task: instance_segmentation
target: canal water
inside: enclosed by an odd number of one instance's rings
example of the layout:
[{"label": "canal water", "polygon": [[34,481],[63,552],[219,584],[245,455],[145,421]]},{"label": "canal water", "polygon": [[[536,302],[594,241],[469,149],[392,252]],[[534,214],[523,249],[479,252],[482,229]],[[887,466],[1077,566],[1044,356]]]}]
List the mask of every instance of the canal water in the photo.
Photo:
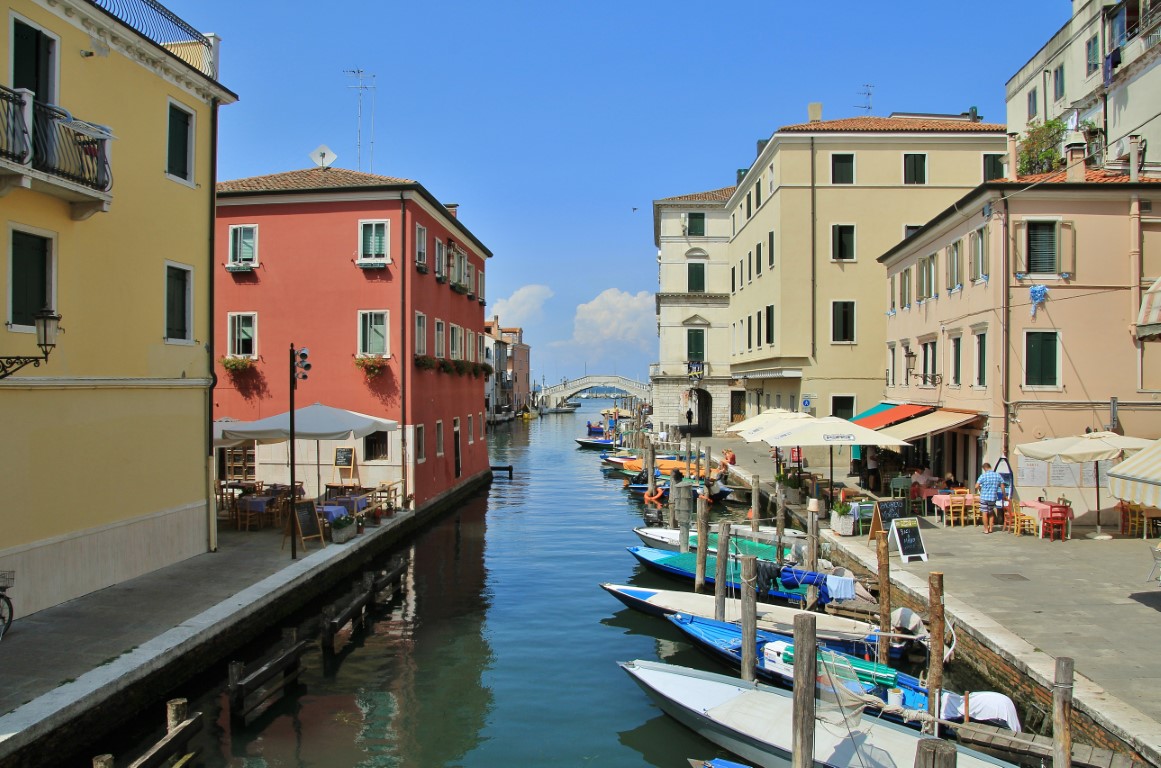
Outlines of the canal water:
[{"label": "canal water", "polygon": [[405,593],[376,614],[367,629],[345,636],[334,657],[324,657],[315,641],[304,659],[299,689],[246,727],[231,726],[225,707],[223,669],[208,673],[190,707],[205,713],[208,726],[195,741],[205,766],[267,767],[394,766],[409,768],[520,766],[686,766],[686,759],[727,755],[658,711],[616,661],[643,658],[724,671],[721,666],[684,642],[666,621],[628,610],[598,586],[601,581],[673,587],[673,583],[641,570],[625,547],[640,543],[630,529],[642,523],[642,508],[622,490],[622,480],[602,473],[598,452],[580,450],[574,440],[611,400],[587,400],[578,412],[501,425],[490,436],[491,464],[515,466],[513,480],[499,472],[490,488],[407,543],[411,561]]}]

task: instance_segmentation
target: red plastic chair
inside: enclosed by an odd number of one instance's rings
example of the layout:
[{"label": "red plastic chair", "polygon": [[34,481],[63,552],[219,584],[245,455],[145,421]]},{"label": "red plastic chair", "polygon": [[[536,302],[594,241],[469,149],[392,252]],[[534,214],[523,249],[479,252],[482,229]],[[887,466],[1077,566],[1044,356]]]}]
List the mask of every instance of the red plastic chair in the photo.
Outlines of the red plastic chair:
[{"label": "red plastic chair", "polygon": [[1050,541],[1054,540],[1056,532],[1059,531],[1061,541],[1065,541],[1066,528],[1068,521],[1068,513],[1069,509],[1068,506],[1052,504],[1049,508],[1049,516],[1044,521],[1043,526],[1048,531]]}]

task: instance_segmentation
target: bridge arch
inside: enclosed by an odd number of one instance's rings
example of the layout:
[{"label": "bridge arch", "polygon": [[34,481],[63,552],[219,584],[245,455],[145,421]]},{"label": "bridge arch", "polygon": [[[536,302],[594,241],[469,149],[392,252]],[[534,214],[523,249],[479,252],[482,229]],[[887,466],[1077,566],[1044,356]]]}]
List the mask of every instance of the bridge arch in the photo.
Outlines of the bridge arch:
[{"label": "bridge arch", "polygon": [[651,401],[651,384],[640,382],[619,375],[592,374],[543,388],[541,396],[542,403],[548,407],[555,407],[565,400],[587,389],[600,386],[619,389],[634,397],[647,402]]}]

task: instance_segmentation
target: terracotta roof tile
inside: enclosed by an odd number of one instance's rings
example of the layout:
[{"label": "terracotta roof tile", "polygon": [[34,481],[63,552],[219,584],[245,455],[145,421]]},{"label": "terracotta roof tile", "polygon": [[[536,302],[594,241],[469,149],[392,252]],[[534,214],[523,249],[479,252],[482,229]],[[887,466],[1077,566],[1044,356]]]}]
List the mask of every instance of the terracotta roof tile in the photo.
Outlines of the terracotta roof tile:
[{"label": "terracotta roof tile", "polygon": [[[1130,177],[1126,171],[1113,171],[1096,168],[1086,168],[1084,183],[1098,183],[1105,184],[1130,183]],[[1055,171],[1018,177],[1014,182],[1023,184],[1044,183],[1067,183],[1067,173],[1065,169]],[[1141,174],[1138,180],[1143,183],[1161,183],[1161,177]],[[1012,182],[1009,178],[1001,181]]]},{"label": "terracotta roof tile", "polygon": [[414,184],[414,180],[370,174],[334,167],[326,168],[314,167],[306,169],[220,182],[217,186],[217,192],[260,192],[299,191],[377,187],[398,184]]},{"label": "terracotta roof tile", "polygon": [[736,185],[715,190],[665,198],[657,200],[658,203],[679,202],[723,202],[729,199],[737,188]]},{"label": "terracotta roof tile", "polygon": [[777,132],[914,132],[937,133],[1007,133],[1006,125],[962,120],[921,117],[885,117],[865,116],[796,124],[780,127]]}]

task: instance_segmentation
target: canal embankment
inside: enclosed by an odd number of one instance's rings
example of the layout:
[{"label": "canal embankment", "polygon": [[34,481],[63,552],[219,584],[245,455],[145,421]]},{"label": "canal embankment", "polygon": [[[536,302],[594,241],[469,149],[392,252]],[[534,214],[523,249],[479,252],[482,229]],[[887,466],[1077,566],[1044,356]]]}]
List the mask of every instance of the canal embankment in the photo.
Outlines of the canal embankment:
[{"label": "canal embankment", "polygon": [[[989,686],[1012,697],[1029,715],[1027,725],[1038,731],[1050,726],[1055,658],[1065,656],[1075,659],[1073,726],[1076,739],[1161,766],[1161,662],[1156,653],[1156,638],[1161,637],[1161,588],[1143,581],[1152,561],[1141,539],[1117,537],[1108,541],[1086,539],[1081,527],[1064,543],[1000,532],[985,536],[979,527],[947,528],[926,518],[920,519],[929,559],[901,564],[897,556],[891,559],[892,604],[928,614],[927,574],[936,570],[945,574],[945,613],[956,629],[957,644],[953,663],[966,664],[980,675]],[[736,485],[749,485],[754,474],[760,476],[763,513],[769,507],[774,469],[765,443],[748,444],[736,438],[703,438],[703,445],[716,457],[726,445],[737,454],[738,462],[732,472]],[[824,527],[820,543],[822,556],[863,576],[878,578],[877,554],[866,536],[840,536]],[[804,528],[806,507],[791,504],[790,514]],[[836,479],[846,479],[836,468]]]},{"label": "canal embankment", "polygon": [[332,590],[488,484],[491,472],[479,475],[456,490],[416,510],[398,512],[345,544],[312,545],[292,560],[280,530],[221,531],[219,549],[23,618],[19,616],[0,646],[0,764],[7,767],[55,765],[54,755],[74,753],[79,745],[91,743],[146,708],[155,706],[176,686],[209,668]]}]

